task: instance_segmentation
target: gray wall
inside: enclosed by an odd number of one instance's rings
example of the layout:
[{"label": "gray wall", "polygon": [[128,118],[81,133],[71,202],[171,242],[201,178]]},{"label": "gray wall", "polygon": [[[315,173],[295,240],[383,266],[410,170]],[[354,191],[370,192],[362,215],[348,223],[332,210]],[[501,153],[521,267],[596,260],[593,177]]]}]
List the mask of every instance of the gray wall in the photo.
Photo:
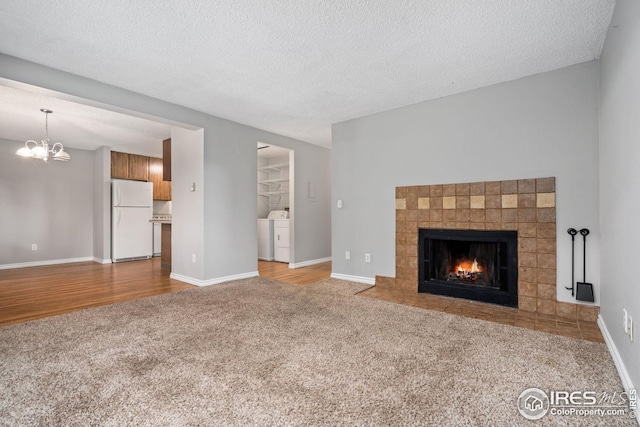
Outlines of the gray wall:
[{"label": "gray wall", "polygon": [[[67,149],[72,159],[66,163],[54,161],[44,162],[40,160],[20,158],[15,155],[16,150],[24,145],[24,141],[0,140],[0,265],[43,261],[93,257],[93,152],[81,150]],[[32,251],[31,246],[34,242],[38,245],[37,251]]]},{"label": "gray wall", "polygon": [[[171,134],[172,143],[171,147],[172,191],[172,272],[191,278],[204,280],[203,246],[204,238],[204,178],[202,158],[204,149],[203,144],[203,130],[195,131],[177,128],[173,128]],[[190,191],[192,182],[195,184],[195,191]],[[195,253],[196,263],[192,262],[192,257]]]},{"label": "gray wall", "polygon": [[[5,55],[0,54],[0,78],[44,88],[63,94],[65,98],[147,118],[194,130],[204,128],[203,147],[204,181],[202,186],[204,199],[204,220],[201,230],[193,230],[203,236],[203,256],[196,259],[199,266],[191,266],[185,271],[173,271],[187,277],[192,267],[202,270],[204,280],[257,271],[257,241],[256,200],[257,162],[256,143],[259,141],[295,150],[296,172],[295,181],[315,180],[318,188],[318,198],[305,201],[304,192],[296,186],[296,198],[301,200],[296,209],[296,219],[294,225],[295,262],[329,257],[331,252],[330,181],[330,150],[246,126],[119,88]],[[173,220],[200,224],[201,212],[186,212]],[[180,253],[183,249],[177,248],[174,257],[190,257],[192,252]],[[180,175],[183,170],[174,170],[172,175]],[[178,212],[180,207],[173,203],[174,212]]]},{"label": "gray wall", "polygon": [[93,257],[99,262],[107,262],[111,259],[110,248],[110,217],[111,213],[110,192],[110,148],[104,146],[97,149],[93,152]]},{"label": "gray wall", "polygon": [[[293,243],[295,258],[290,261],[297,263],[331,256],[330,175],[330,150],[301,142],[222,119],[210,117],[213,135],[210,140],[205,140],[205,245],[204,250],[206,258],[205,278],[224,277],[250,271],[257,271],[257,185],[257,141],[294,150],[295,162],[294,182],[295,186],[293,216]],[[310,180],[317,182],[318,195],[315,200],[307,198],[304,183]],[[234,262],[226,262],[231,256]],[[239,224],[230,228],[228,224]]]},{"label": "gray wall", "polygon": [[[640,385],[640,335],[637,328],[640,323],[640,288],[635,270],[640,258],[640,229],[638,222],[640,206],[640,74],[640,3],[634,0],[618,0],[601,57],[600,161],[601,226],[602,240],[601,279],[603,288],[602,297],[601,315],[635,386]],[[623,334],[622,308],[627,309],[635,322],[635,339],[633,343]]]},{"label": "gray wall", "polygon": [[[571,282],[570,261],[570,239],[565,231],[570,227],[591,229],[587,278],[595,282],[597,303],[599,290],[598,138],[598,62],[591,62],[480,89],[340,123],[333,126],[332,164],[333,272],[370,278],[379,275],[395,277],[395,186],[401,186],[517,179],[556,176],[557,197],[558,263],[558,299],[564,301],[571,301],[571,293],[563,288]],[[371,253],[371,263],[364,264],[365,252]],[[343,209],[336,209],[337,199],[343,199]],[[351,250],[351,261],[345,260],[344,253]]]}]

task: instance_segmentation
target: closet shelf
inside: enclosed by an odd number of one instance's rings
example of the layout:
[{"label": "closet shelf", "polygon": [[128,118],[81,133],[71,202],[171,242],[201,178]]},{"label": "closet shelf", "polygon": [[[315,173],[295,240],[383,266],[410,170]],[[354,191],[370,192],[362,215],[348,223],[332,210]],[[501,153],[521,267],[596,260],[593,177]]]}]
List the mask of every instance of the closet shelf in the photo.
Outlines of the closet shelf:
[{"label": "closet shelf", "polygon": [[281,191],[272,191],[262,192],[258,192],[258,196],[267,196],[276,195],[287,194],[289,193],[288,190],[285,190]]},{"label": "closet shelf", "polygon": [[286,163],[281,163],[283,164],[279,164],[264,166],[258,168],[259,171],[279,171],[284,168],[288,168],[289,165]]},{"label": "closet shelf", "polygon": [[289,180],[289,178],[276,178],[272,179],[260,180],[257,182],[260,184],[262,184],[281,183],[290,181]]}]

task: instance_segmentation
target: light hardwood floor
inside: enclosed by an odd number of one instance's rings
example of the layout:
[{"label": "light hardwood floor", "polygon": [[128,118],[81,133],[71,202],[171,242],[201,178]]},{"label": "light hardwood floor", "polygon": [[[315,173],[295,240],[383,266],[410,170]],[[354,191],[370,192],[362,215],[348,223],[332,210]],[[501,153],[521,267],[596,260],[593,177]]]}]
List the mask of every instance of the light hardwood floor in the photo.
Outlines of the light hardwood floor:
[{"label": "light hardwood floor", "polygon": [[[82,309],[194,288],[194,286],[169,278],[169,271],[160,269],[160,257],[148,260],[104,265],[92,262],[66,264],[6,270],[0,270],[0,326],[23,322],[70,312]],[[293,270],[288,268],[288,264],[259,261],[260,276],[295,284],[308,284],[330,277],[331,262]]]},{"label": "light hardwood floor", "polygon": [[262,261],[258,261],[259,276],[288,283],[301,285],[305,285],[329,278],[331,273],[331,262],[323,263],[296,269],[290,269],[287,263]]},{"label": "light hardwood floor", "polygon": [[152,296],[184,289],[194,288],[194,286],[169,278],[169,271],[160,269],[160,258],[147,260],[104,265],[92,262],[76,263],[7,270],[0,270],[0,325],[4,325],[57,315],[86,308]]}]

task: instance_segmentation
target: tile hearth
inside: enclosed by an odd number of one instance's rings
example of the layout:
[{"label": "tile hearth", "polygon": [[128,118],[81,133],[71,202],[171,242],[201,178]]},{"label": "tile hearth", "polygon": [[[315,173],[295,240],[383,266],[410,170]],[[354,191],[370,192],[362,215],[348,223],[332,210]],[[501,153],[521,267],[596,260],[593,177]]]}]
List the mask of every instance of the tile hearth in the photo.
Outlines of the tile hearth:
[{"label": "tile hearth", "polygon": [[509,325],[579,339],[596,342],[605,342],[594,318],[588,320],[568,319],[555,316],[532,312],[528,312],[516,309],[478,302],[422,293],[414,293],[406,291],[381,287],[377,285],[358,294],[358,296],[372,298],[415,307],[437,311]]}]

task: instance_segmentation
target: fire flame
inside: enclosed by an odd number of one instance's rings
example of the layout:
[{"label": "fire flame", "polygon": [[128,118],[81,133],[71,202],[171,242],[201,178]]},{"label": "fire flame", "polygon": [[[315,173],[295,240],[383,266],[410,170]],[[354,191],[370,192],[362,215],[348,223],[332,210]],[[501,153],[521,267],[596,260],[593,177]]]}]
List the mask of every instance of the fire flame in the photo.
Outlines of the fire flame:
[{"label": "fire flame", "polygon": [[478,264],[477,259],[474,259],[472,263],[470,260],[462,262],[456,267],[456,271],[458,274],[462,274],[477,273],[481,271]]}]

